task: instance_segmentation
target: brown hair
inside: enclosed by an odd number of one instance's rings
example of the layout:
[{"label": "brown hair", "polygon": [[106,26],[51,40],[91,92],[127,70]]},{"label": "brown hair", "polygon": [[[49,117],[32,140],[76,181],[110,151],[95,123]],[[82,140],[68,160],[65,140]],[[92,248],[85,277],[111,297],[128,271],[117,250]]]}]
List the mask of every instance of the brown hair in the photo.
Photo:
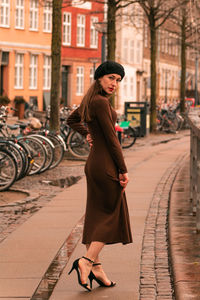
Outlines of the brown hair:
[{"label": "brown hair", "polygon": [[92,118],[89,112],[89,107],[91,102],[97,94],[103,94],[103,90],[101,85],[100,84],[99,80],[95,80],[93,84],[92,84],[83,98],[80,106],[81,120],[85,122],[87,122],[91,121]]}]

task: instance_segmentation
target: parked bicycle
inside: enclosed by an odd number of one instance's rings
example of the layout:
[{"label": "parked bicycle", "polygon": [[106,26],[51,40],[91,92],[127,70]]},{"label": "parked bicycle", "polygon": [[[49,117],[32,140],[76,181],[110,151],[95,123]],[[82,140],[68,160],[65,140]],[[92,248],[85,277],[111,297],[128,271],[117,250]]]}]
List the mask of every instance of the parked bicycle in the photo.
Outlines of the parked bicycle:
[{"label": "parked bicycle", "polygon": [[117,123],[115,127],[119,140],[123,149],[129,148],[134,145],[138,135],[137,129],[130,125],[131,122],[126,120],[124,117],[125,116],[121,116]]}]

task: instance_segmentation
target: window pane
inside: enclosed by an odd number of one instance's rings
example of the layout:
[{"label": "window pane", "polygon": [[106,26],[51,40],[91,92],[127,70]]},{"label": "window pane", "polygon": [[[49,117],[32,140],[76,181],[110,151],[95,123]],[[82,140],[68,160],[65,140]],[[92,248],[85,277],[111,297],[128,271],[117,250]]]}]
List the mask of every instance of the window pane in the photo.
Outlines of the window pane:
[{"label": "window pane", "polygon": [[16,53],[15,56],[15,88],[23,88],[23,65],[24,55],[22,54]]},{"label": "window pane", "polygon": [[71,14],[69,13],[64,13],[63,18],[63,44],[66,45],[71,45]]},{"label": "window pane", "polygon": [[9,17],[10,5],[10,0],[1,0],[0,5],[1,3],[0,16],[0,26],[4,27],[8,27],[9,25],[9,19],[10,15]]},{"label": "window pane", "polygon": [[33,30],[37,30],[38,28],[38,0],[30,0],[30,29]]}]

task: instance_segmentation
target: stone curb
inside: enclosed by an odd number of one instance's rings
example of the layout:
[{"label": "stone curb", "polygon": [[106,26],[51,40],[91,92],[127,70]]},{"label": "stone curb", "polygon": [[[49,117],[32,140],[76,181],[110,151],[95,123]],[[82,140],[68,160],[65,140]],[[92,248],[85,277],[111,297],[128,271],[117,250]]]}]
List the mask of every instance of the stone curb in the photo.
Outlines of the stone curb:
[{"label": "stone curb", "polygon": [[158,184],[153,196],[146,221],[143,240],[141,260],[140,287],[140,300],[155,300],[174,299],[174,294],[170,266],[168,239],[168,216],[170,197],[171,188],[178,172],[180,169],[185,155],[179,158],[176,163],[171,165],[165,173]]},{"label": "stone curb", "polygon": [[200,270],[199,266],[200,264],[199,255],[200,241],[199,236],[196,232],[196,216],[193,215],[192,210],[192,205],[190,201],[190,196],[189,185],[190,179],[188,169],[189,171],[189,161],[186,162],[178,172],[176,180],[172,188],[171,197],[171,203],[169,219],[169,240],[172,269],[174,281],[175,297],[176,300],[200,300]]}]

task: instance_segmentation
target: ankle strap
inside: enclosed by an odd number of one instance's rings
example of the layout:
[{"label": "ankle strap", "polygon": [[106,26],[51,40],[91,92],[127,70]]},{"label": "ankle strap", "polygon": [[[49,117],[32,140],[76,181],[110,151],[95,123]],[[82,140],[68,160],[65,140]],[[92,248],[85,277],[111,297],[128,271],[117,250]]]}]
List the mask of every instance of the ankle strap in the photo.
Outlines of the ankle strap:
[{"label": "ankle strap", "polygon": [[90,259],[84,256],[81,257],[83,258],[90,262],[90,263],[95,264],[93,263],[95,262]]},{"label": "ankle strap", "polygon": [[93,263],[93,266],[97,266],[102,264],[101,263]]}]

